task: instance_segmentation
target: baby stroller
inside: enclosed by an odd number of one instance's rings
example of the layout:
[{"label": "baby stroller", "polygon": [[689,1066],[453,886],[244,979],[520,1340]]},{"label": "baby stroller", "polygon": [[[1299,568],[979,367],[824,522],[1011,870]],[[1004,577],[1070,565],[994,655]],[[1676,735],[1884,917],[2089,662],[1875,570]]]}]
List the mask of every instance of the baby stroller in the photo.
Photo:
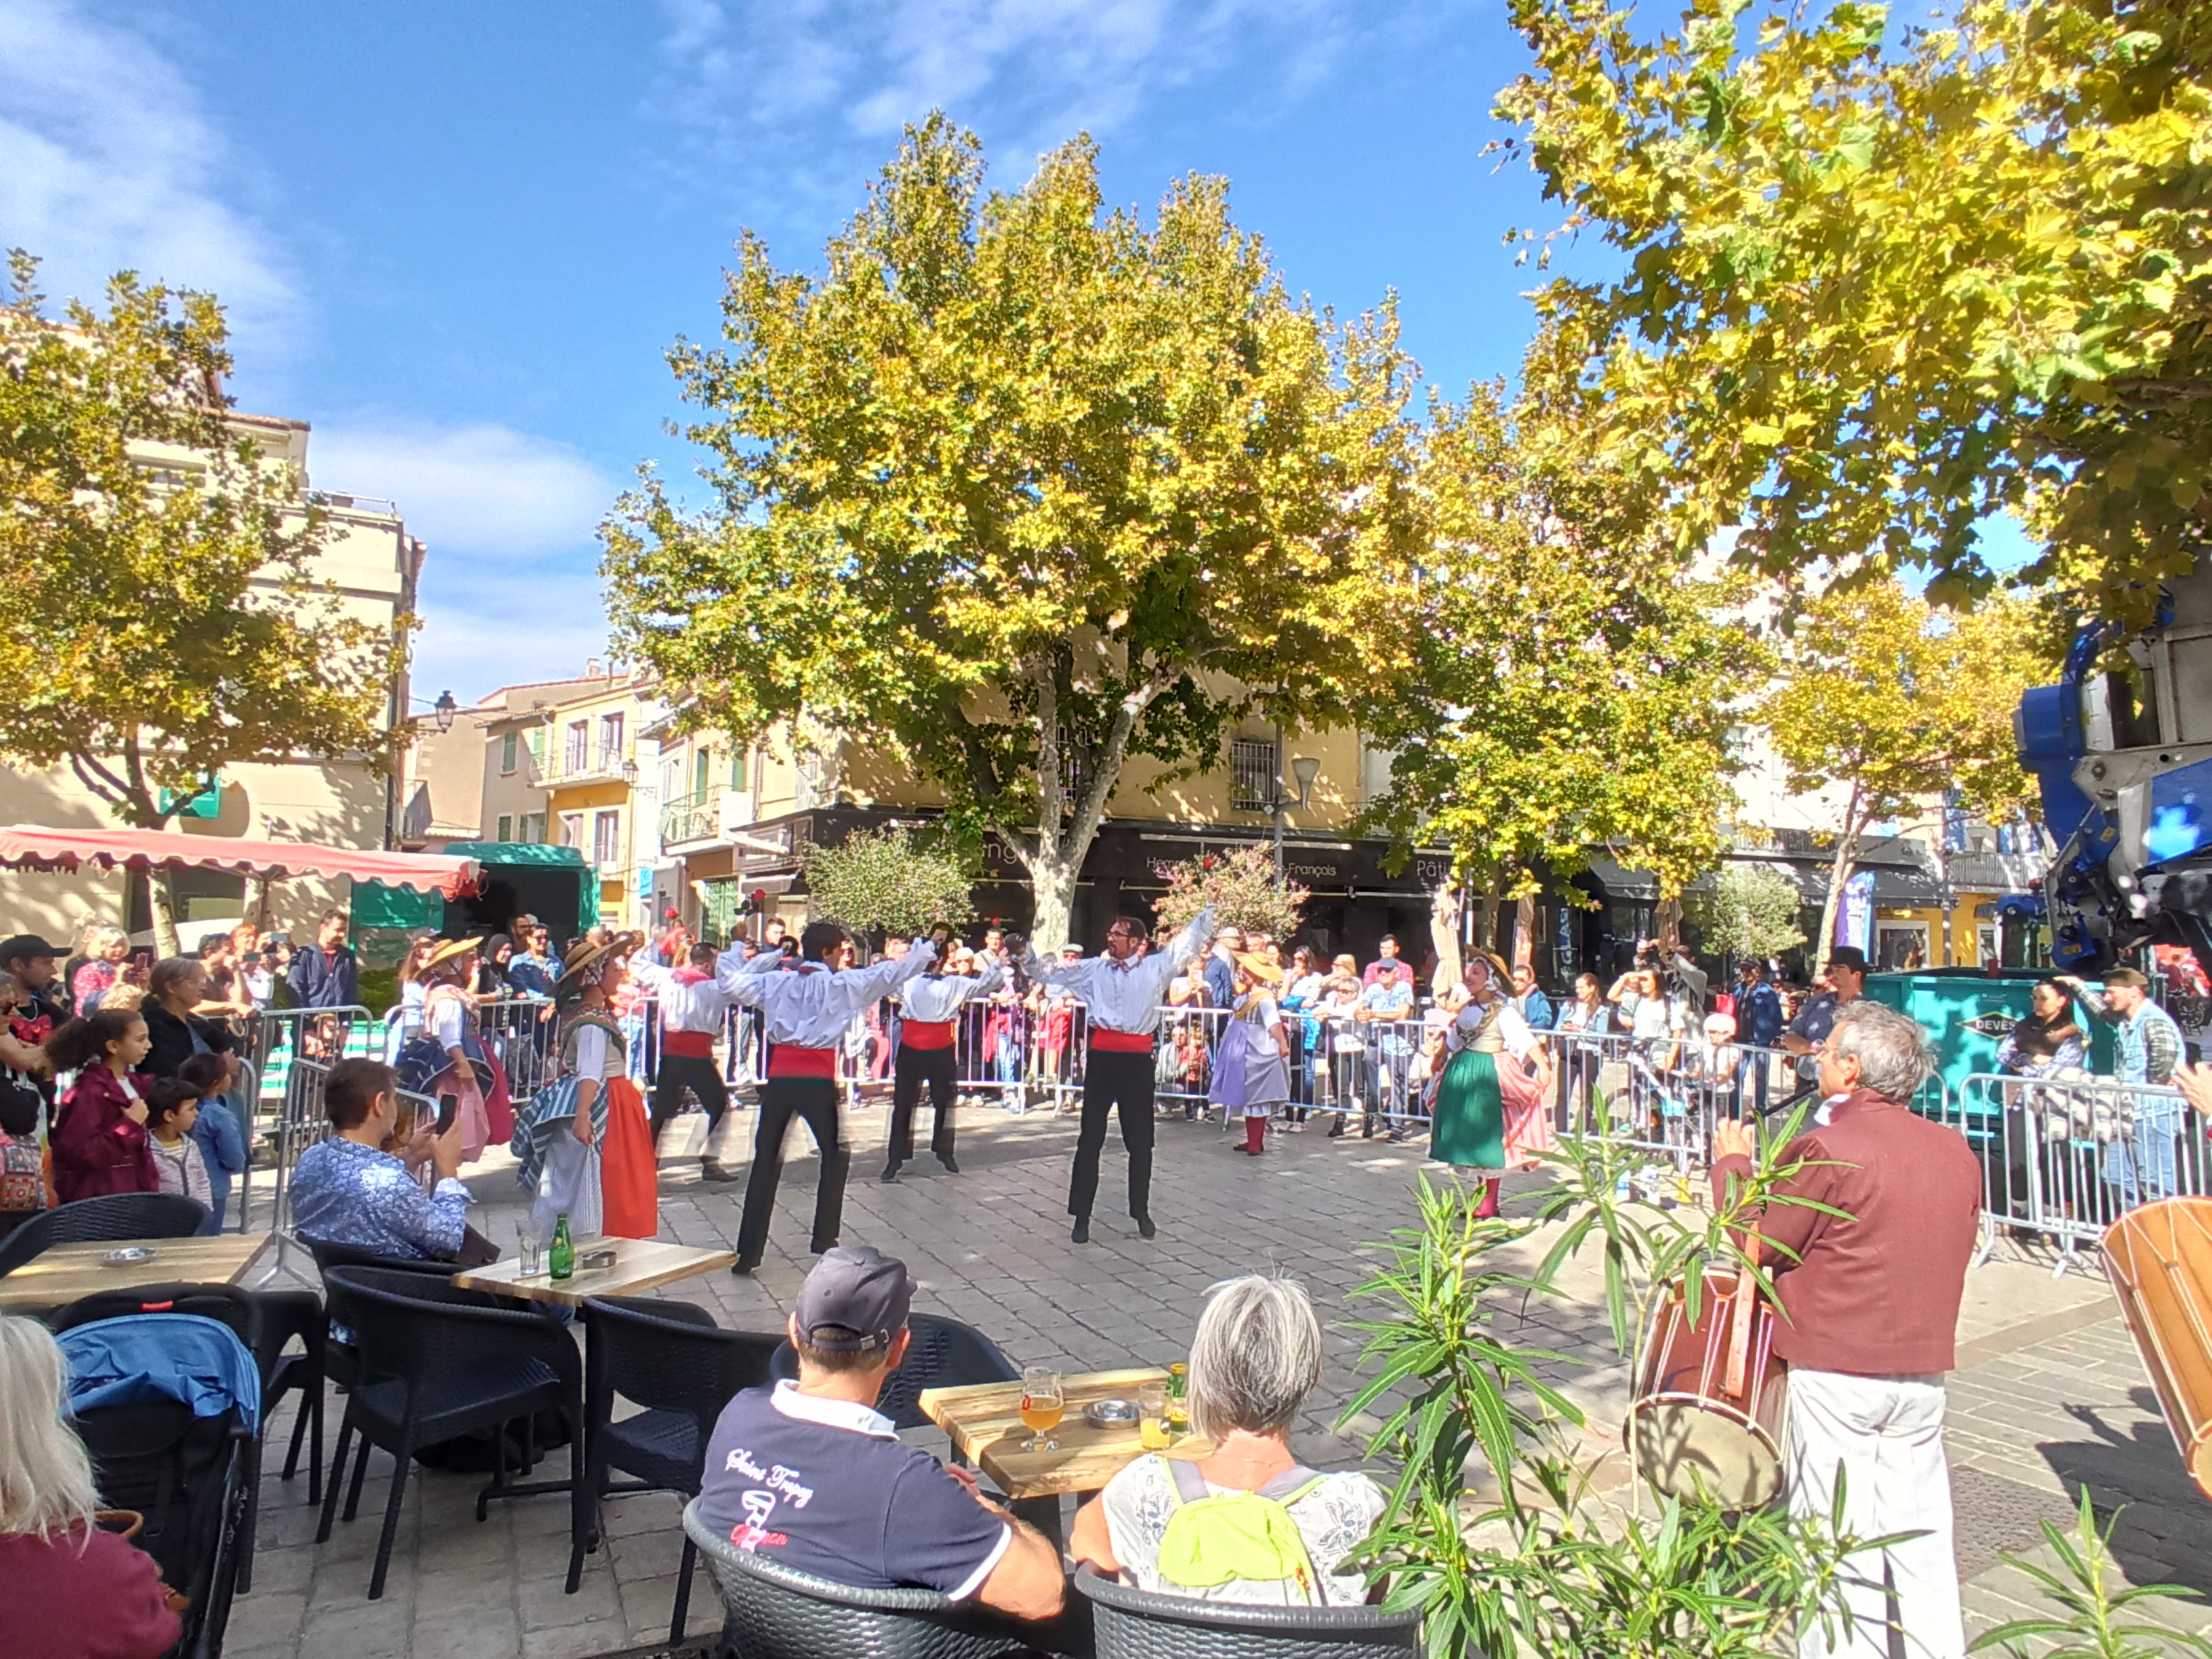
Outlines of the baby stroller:
[{"label": "baby stroller", "polygon": [[252,1355],[232,1328],[215,1319],[186,1314],[145,1313],[96,1321],[64,1330],[57,1337],[69,1369],[70,1411],[93,1462],[97,1489],[108,1508],[137,1511],[144,1522],[134,1541],[153,1557],[170,1589],[186,1599],[176,1659],[211,1659],[220,1654],[243,1550],[251,1547],[260,1376]]}]

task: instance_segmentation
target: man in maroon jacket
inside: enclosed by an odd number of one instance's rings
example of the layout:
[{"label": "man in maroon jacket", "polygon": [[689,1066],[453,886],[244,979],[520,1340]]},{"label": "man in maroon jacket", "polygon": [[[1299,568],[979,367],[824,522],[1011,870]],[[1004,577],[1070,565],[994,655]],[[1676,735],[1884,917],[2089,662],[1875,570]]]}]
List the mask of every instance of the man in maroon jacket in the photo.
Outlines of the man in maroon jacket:
[{"label": "man in maroon jacket", "polygon": [[[1800,1167],[1776,1185],[1777,1199],[1807,1199],[1841,1214],[1803,1204],[1770,1200],[1759,1225],[1784,1316],[1773,1346],[1789,1367],[1790,1498],[1796,1515],[1829,1515],[1839,1475],[1845,1480],[1844,1528],[1863,1538],[1914,1530],[1923,1535],[1849,1559],[1850,1619],[1838,1630],[1811,1620],[1801,1636],[1800,1659],[1887,1659],[1893,1622],[1911,1659],[1956,1659],[1965,1651],[1943,1432],[1945,1373],[1954,1365],[1954,1334],[1966,1273],[1977,1242],[1983,1176],[1961,1136],[1907,1109],[1935,1061],[1922,1028],[1890,1007],[1863,1000],[1844,1006],[1819,1054],[1822,1119],[1783,1151],[1778,1168]],[[1717,1125],[1712,1177],[1717,1205],[1728,1202],[1729,1182],[1749,1176],[1753,1140],[1742,1124]]]}]

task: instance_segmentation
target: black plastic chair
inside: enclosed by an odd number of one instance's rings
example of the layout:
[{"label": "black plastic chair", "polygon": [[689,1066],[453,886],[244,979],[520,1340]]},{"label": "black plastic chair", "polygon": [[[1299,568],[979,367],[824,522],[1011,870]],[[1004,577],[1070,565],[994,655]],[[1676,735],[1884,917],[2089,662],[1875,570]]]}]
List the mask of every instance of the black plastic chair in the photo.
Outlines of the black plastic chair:
[{"label": "black plastic chair", "polygon": [[[766,1382],[779,1336],[722,1330],[705,1310],[681,1301],[634,1297],[592,1297],[583,1304],[588,1327],[586,1396],[588,1475],[596,1527],[599,1498],[605,1493],[670,1491],[691,1498],[700,1492],[705,1455],[717,1418],[736,1392]],[[696,1549],[687,1536],[679,1571],[670,1632],[672,1644],[683,1639],[696,1561]],[[647,1409],[617,1421],[611,1415],[617,1395]],[[580,1571],[585,1539],[573,1545],[572,1577]],[[610,1467],[639,1478],[620,1485],[609,1484]]]},{"label": "black plastic chair", "polygon": [[684,1510],[686,1538],[708,1561],[726,1610],[725,1641],[744,1659],[981,1659],[1038,1647],[1042,1632],[969,1600],[956,1602],[940,1592],[921,1589],[861,1589],[823,1580],[738,1549],[702,1520],[696,1498]]},{"label": "black plastic chair", "polygon": [[40,1213],[17,1228],[0,1247],[0,1275],[9,1274],[52,1246],[69,1243],[191,1237],[198,1231],[210,1213],[198,1201],[175,1194],[135,1193],[103,1195],[75,1200]]},{"label": "black plastic chair", "polygon": [[[356,1514],[370,1444],[381,1446],[396,1459],[368,1595],[381,1597],[411,1459],[426,1446],[486,1428],[495,1431],[492,1480],[477,1498],[477,1520],[486,1519],[489,1499],[568,1492],[573,1539],[586,1534],[592,1512],[585,1464],[581,1357],[568,1331],[537,1316],[414,1272],[336,1266],[325,1274],[326,1304],[331,1319],[351,1328],[356,1338],[356,1380],[350,1389],[324,1500],[317,1542],[327,1541],[337,1508],[339,1486],[353,1436],[362,1437],[343,1513],[349,1522]],[[506,1482],[505,1425],[543,1409],[563,1414],[571,1435],[569,1480],[514,1485]],[[576,1591],[580,1571],[573,1564],[565,1589]]]},{"label": "black plastic chair", "polygon": [[[52,1312],[48,1323],[56,1334],[102,1320],[139,1314],[167,1313],[213,1319],[228,1327],[255,1357],[264,1385],[259,1424],[265,1430],[270,1398],[268,1364],[260,1359],[267,1330],[266,1298],[260,1294],[219,1284],[174,1283],[100,1293],[81,1298]],[[235,1568],[235,1592],[244,1594],[251,1591],[258,1515],[261,1455],[260,1430],[257,1430],[246,1455],[245,1496],[237,1525],[239,1546]]]},{"label": "black plastic chair", "polygon": [[[1021,1374],[998,1347],[974,1328],[945,1316],[917,1313],[909,1316],[910,1345],[898,1369],[888,1378],[875,1408],[902,1431],[922,1426],[932,1421],[918,1405],[921,1392],[932,1388],[1020,1381]],[[797,1356],[787,1340],[779,1345],[771,1367],[777,1380],[797,1380]]]},{"label": "black plastic chair", "polygon": [[1395,1659],[1419,1650],[1421,1613],[1418,1608],[1392,1613],[1372,1604],[1352,1607],[1278,1607],[1221,1602],[1138,1590],[1103,1577],[1085,1563],[1073,1578],[1073,1588],[1091,1604],[1096,1659]]}]

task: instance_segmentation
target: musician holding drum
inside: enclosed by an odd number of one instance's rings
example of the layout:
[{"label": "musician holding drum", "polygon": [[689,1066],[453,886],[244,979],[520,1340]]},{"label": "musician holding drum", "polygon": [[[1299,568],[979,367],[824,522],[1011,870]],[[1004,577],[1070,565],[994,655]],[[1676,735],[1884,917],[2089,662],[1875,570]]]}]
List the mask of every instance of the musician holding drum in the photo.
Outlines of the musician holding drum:
[{"label": "musician holding drum", "polygon": [[[1861,1538],[1916,1530],[1923,1535],[1848,1559],[1844,1571],[1864,1583],[1849,1591],[1850,1622],[1825,1633],[1814,1619],[1800,1635],[1800,1659],[1887,1659],[1893,1620],[1911,1659],[1956,1659],[1965,1650],[1943,1434],[1946,1373],[1954,1366],[1954,1334],[1967,1267],[1977,1243],[1983,1182],[1978,1164],[1958,1133],[1917,1116],[1906,1107],[1934,1068],[1934,1054],[1920,1026],[1888,1006],[1857,1000],[1843,1005],[1818,1055],[1820,1092],[1830,1101],[1826,1119],[1785,1147],[1778,1167],[1802,1166],[1774,1188],[1778,1197],[1806,1199],[1843,1213],[1771,1200],[1758,1220],[1759,1235],[1784,1316],[1773,1333],[1773,1351],[1788,1366],[1786,1480],[1793,1514],[1829,1515],[1840,1469],[1845,1480],[1844,1528]],[[1729,1183],[1750,1176],[1753,1139],[1745,1124],[1724,1121],[1716,1127],[1712,1176],[1716,1205],[1730,1203]]]}]

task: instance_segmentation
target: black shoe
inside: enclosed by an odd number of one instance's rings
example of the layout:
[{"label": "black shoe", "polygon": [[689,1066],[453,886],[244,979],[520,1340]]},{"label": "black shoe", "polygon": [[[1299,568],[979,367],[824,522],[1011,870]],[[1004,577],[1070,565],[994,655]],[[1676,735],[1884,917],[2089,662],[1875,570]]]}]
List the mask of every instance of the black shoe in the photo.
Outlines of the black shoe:
[{"label": "black shoe", "polygon": [[954,1157],[950,1153],[938,1153],[937,1157],[939,1163],[946,1172],[956,1175],[961,1172]]},{"label": "black shoe", "polygon": [[1335,1139],[1343,1137],[1345,1133],[1345,1123],[1340,1115],[1324,1138]]},{"label": "black shoe", "polygon": [[1079,1218],[1074,1221],[1071,1234],[1071,1242],[1077,1244],[1084,1244],[1090,1242],[1090,1237],[1087,1218]]},{"label": "black shoe", "polygon": [[733,1265],[731,1270],[734,1276],[750,1276],[761,1263],[761,1257],[740,1257]]},{"label": "black shoe", "polygon": [[886,1164],[879,1176],[880,1182],[885,1184],[896,1182],[899,1180],[901,1164],[898,1161],[893,1161]]},{"label": "black shoe", "polygon": [[810,1251],[819,1256],[838,1247],[839,1241],[834,1237],[827,1242],[817,1241],[810,1242]]},{"label": "black shoe", "polygon": [[1148,1240],[1155,1237],[1157,1231],[1155,1224],[1148,1214],[1139,1214],[1134,1218],[1140,1237]]},{"label": "black shoe", "polygon": [[721,1183],[734,1183],[744,1179],[743,1176],[714,1162],[702,1160],[702,1181]]}]

